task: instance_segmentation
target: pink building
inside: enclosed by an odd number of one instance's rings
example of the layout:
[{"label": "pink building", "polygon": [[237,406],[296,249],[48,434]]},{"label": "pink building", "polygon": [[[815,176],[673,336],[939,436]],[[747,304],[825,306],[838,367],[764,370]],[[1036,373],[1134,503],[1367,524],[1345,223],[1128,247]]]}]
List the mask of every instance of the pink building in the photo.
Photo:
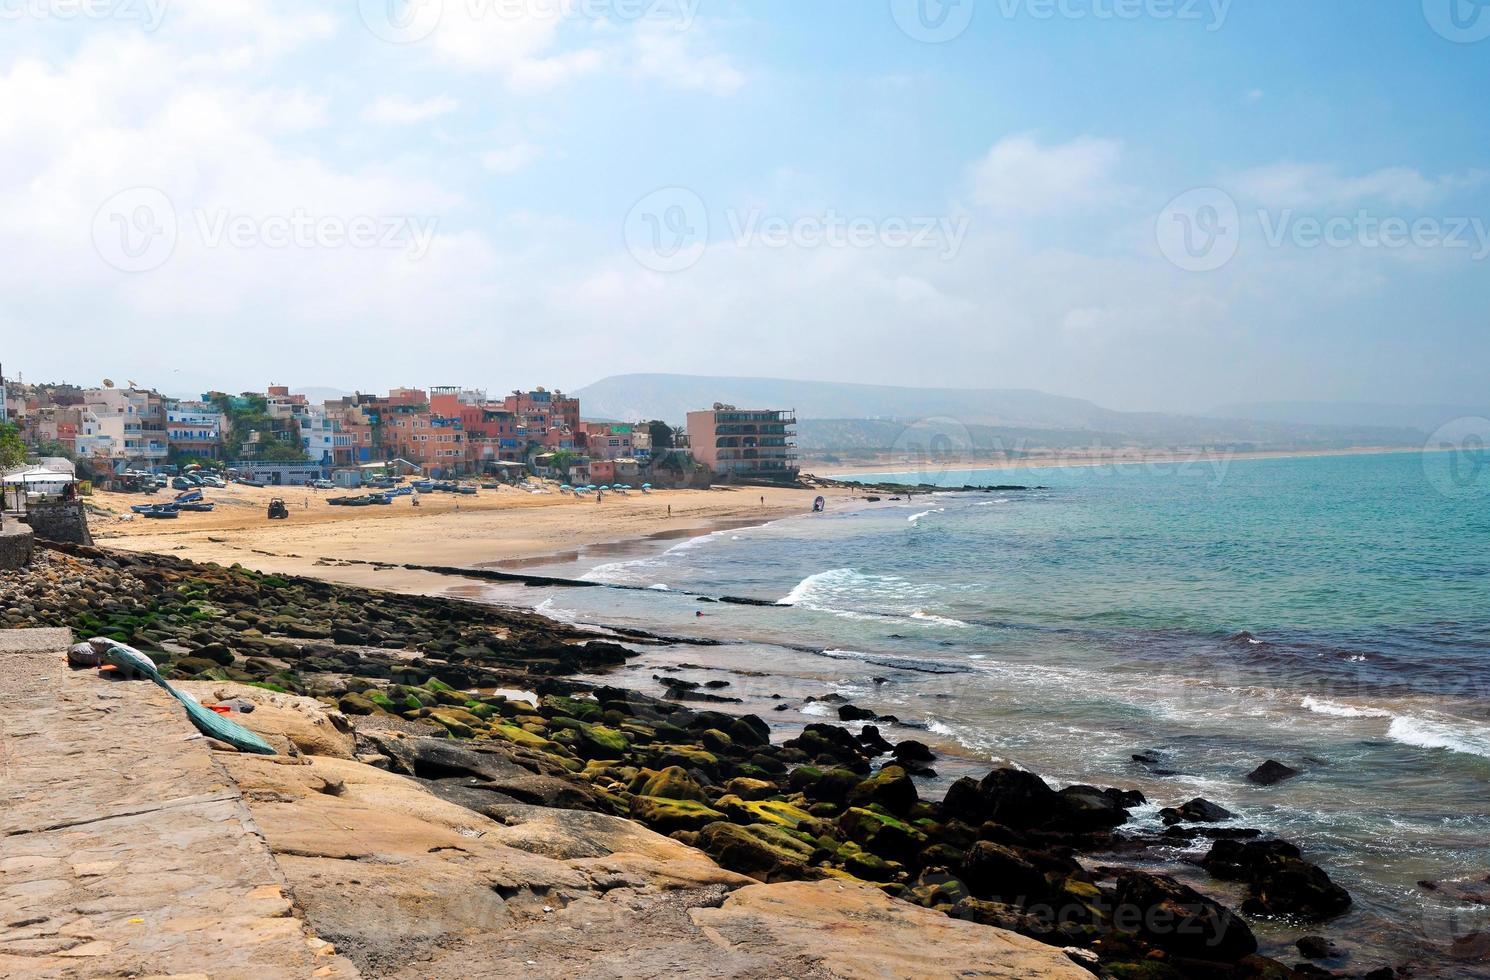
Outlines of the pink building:
[{"label": "pink building", "polygon": [[690,445],[694,458],[721,477],[753,479],[793,480],[798,474],[798,456],[794,442],[796,418],[794,410],[740,410],[733,406],[716,403],[712,410],[689,412],[687,425]]}]

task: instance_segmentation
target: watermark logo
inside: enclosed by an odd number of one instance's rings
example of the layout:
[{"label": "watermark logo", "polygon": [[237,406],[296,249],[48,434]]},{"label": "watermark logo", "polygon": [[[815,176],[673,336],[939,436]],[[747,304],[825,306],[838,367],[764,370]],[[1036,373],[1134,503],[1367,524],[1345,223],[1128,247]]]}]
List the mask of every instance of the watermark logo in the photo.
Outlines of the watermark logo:
[{"label": "watermark logo", "polygon": [[109,266],[127,273],[143,273],[159,268],[172,258],[183,232],[194,234],[197,245],[205,249],[378,249],[404,252],[410,262],[420,261],[429,253],[439,219],[429,216],[324,215],[297,208],[286,214],[252,215],[225,208],[191,210],[187,221],[180,221],[174,202],[159,189],[139,186],[111,196],[96,212],[92,225],[93,247]]},{"label": "watermark logo", "polygon": [[1483,41],[1490,37],[1490,0],[1422,0],[1423,12],[1431,28],[1442,37],[1454,43],[1468,44]]},{"label": "watermark logo", "polygon": [[80,20],[97,21],[136,22],[146,32],[153,32],[158,29],[166,16],[169,0],[0,0],[0,21],[46,20],[67,22]]},{"label": "watermark logo", "polygon": [[950,472],[969,468],[968,457],[974,447],[972,434],[966,425],[957,419],[946,417],[933,417],[918,420],[902,430],[890,448],[898,470],[909,468],[918,484],[942,485]]},{"label": "watermark logo", "polygon": [[92,224],[92,239],[96,251],[105,262],[114,268],[127,273],[145,272],[158,268],[170,259],[176,247],[178,232],[176,211],[169,197],[154,187],[136,187],[119,192],[104,202],[96,212]]},{"label": "watermark logo", "polygon": [[974,17],[975,0],[890,0],[891,13],[900,30],[913,40],[929,44],[947,43],[961,36],[970,26]]},{"label": "watermark logo", "polygon": [[1037,21],[1065,20],[1106,22],[1143,20],[1203,23],[1208,32],[1220,31],[1228,17],[1232,0],[992,0],[986,5],[995,9],[1006,20],[1021,18]]},{"label": "watermark logo", "polygon": [[1156,222],[1156,239],[1161,252],[1175,267],[1192,272],[1211,272],[1223,267],[1238,253],[1241,237],[1241,217],[1236,201],[1225,191],[1212,187],[1192,189],[1172,199],[1160,213]]},{"label": "watermark logo", "polygon": [[642,266],[656,272],[668,273],[681,272],[697,264],[706,250],[709,233],[709,220],[707,208],[702,198],[692,190],[680,187],[666,187],[648,194],[633,205],[625,220],[624,233],[627,249]]},{"label": "watermark logo", "polygon": [[1372,250],[1432,249],[1465,250],[1475,262],[1490,258],[1490,229],[1482,218],[1421,216],[1411,219],[1401,216],[1379,214],[1363,208],[1351,215],[1334,215],[1322,218],[1312,215],[1301,215],[1290,208],[1274,213],[1260,209],[1257,214],[1266,244],[1272,249],[1290,245],[1301,250],[1362,248]]},{"label": "watermark logo", "polygon": [[970,220],[968,216],[848,216],[830,208],[824,213],[789,217],[767,214],[760,208],[745,212],[729,210],[728,221],[736,247],[867,249],[875,248],[932,250],[944,261],[956,258],[966,236]]},{"label": "watermark logo", "polygon": [[427,38],[439,25],[444,15],[444,0],[358,0],[359,13],[364,24],[373,35],[386,42],[398,44],[412,44]]},{"label": "watermark logo", "polygon": [[1424,447],[1422,462],[1425,476],[1434,489],[1446,497],[1459,498],[1490,495],[1490,419],[1479,417],[1464,417],[1447,423],[1434,432]]}]

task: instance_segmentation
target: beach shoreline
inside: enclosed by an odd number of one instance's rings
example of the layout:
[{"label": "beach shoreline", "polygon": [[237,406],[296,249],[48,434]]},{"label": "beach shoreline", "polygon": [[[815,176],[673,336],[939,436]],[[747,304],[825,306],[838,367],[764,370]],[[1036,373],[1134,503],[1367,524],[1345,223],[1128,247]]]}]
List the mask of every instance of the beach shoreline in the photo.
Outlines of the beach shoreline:
[{"label": "beach shoreline", "polygon": [[[254,488],[235,485],[205,493],[218,506],[212,513],[188,513],[168,523],[127,516],[131,505],[164,497],[94,493],[93,534],[99,545],[129,551],[172,555],[203,563],[238,564],[263,572],[302,575],[346,584],[425,594],[444,593],[450,579],[401,565],[504,570],[638,552],[653,542],[689,538],[810,513],[816,495],[828,497],[831,507],[842,507],[856,498],[855,490],[745,486],[610,496],[601,504],[554,493],[534,495],[508,488],[468,497],[434,494],[400,498],[387,507],[349,508],[329,506],[330,493],[296,488]],[[270,522],[265,515],[269,499],[279,496],[290,506],[290,519]]]}]

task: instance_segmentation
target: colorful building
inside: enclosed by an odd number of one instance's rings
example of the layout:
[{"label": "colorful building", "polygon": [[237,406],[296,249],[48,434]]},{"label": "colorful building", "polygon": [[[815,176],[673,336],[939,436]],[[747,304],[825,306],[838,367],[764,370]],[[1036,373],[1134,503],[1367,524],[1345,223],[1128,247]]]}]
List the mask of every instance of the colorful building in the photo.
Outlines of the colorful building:
[{"label": "colorful building", "polygon": [[798,472],[798,456],[794,442],[796,418],[794,410],[742,410],[732,406],[715,403],[714,409],[687,413],[689,442],[694,458],[718,476],[731,478],[785,480],[795,479]]}]

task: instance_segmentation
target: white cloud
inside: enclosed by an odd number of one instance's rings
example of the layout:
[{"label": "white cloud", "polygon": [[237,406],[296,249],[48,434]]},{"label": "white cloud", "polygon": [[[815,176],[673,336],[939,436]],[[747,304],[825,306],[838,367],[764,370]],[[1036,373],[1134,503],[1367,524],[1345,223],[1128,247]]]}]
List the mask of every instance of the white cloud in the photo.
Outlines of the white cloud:
[{"label": "white cloud", "polygon": [[630,56],[634,74],[642,78],[661,79],[683,89],[721,96],[732,96],[747,83],[746,75],[722,55],[698,52],[694,47],[693,34],[664,26],[648,27],[639,26],[633,33]]},{"label": "white cloud", "polygon": [[366,122],[387,125],[405,125],[424,121],[453,113],[460,105],[456,99],[442,95],[419,101],[414,101],[399,95],[381,96],[362,110],[361,117]]},{"label": "white cloud", "polygon": [[1336,167],[1319,164],[1281,163],[1242,172],[1232,183],[1242,195],[1269,207],[1343,207],[1374,203],[1397,206],[1422,207],[1445,198],[1456,191],[1483,183],[1487,175],[1483,170],[1430,178],[1412,167],[1389,167],[1355,176],[1344,175]]},{"label": "white cloud", "polygon": [[520,142],[512,145],[488,151],[481,156],[482,165],[491,173],[502,175],[514,174],[530,166],[541,154],[541,148],[527,142]]},{"label": "white cloud", "polygon": [[1096,205],[1109,205],[1123,192],[1113,182],[1113,173],[1122,155],[1122,145],[1114,140],[1084,137],[1059,145],[1042,145],[1030,136],[1020,135],[1002,139],[972,169],[972,196],[975,203],[995,211],[1029,215],[1059,212]]}]

